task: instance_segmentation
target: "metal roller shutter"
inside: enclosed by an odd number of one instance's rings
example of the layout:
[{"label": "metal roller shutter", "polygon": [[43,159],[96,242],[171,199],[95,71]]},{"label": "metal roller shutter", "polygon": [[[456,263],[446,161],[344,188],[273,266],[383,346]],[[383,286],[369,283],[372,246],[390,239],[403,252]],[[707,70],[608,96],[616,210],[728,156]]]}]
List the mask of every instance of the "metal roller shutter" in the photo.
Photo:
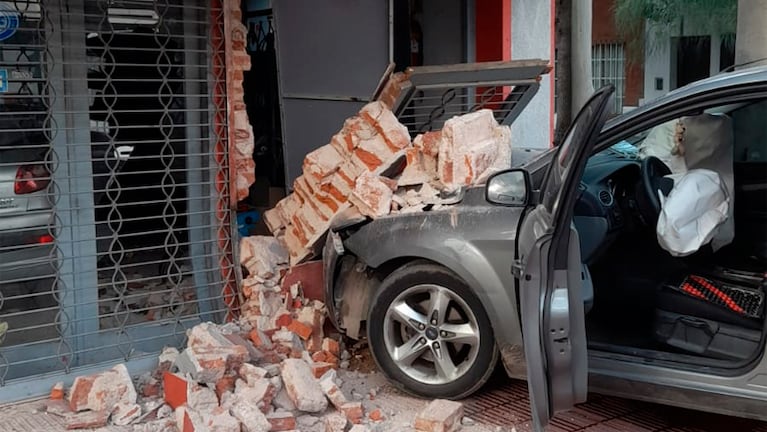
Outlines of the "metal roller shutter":
[{"label": "metal roller shutter", "polygon": [[104,362],[146,362],[164,346],[184,344],[185,329],[202,320],[221,320],[228,310],[223,293],[235,278],[229,208],[229,156],[227,152],[226,75],[224,68],[224,12],[219,2],[176,0],[155,1],[33,0],[0,2],[0,28],[0,39],[0,92],[0,145],[0,321],[9,325],[0,342],[0,400],[34,394],[61,375]]}]

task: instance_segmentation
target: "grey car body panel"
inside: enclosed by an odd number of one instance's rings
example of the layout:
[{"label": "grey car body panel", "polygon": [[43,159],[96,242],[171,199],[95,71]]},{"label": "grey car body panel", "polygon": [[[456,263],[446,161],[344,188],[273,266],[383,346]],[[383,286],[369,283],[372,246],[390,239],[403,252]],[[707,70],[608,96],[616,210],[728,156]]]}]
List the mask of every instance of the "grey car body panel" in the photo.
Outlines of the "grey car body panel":
[{"label": "grey car body panel", "polygon": [[[517,310],[515,283],[510,266],[514,256],[514,239],[517,233],[518,223],[524,209],[488,205],[484,198],[484,188],[477,187],[467,190],[461,203],[444,210],[385,217],[364,225],[344,241],[344,246],[368,266],[377,268],[389,261],[401,258],[418,258],[430,260],[450,269],[463,279],[479,298],[493,323],[504,323],[493,327],[499,346],[509,345],[521,345],[521,332],[518,319],[509,315],[509,311]],[[401,236],[395,233],[407,233]]]},{"label": "grey car body panel", "polygon": [[[403,257],[430,259],[452,269],[470,285],[486,307],[504,358],[524,362],[524,357],[517,349],[507,358],[503,345],[513,344],[518,348],[521,340],[518,310],[510,268],[520,210],[492,206],[484,201],[482,187],[469,190],[463,202],[447,210],[419,214],[390,216],[369,222],[345,240],[344,246],[372,267]],[[591,390],[651,401],[767,420],[767,410],[754,408],[767,403],[767,358],[763,355],[749,367],[723,374],[704,368],[694,371],[670,367],[647,359],[590,350],[589,355],[589,378]],[[601,151],[624,138],[654,125],[725,100],[740,100],[767,96],[767,67],[758,67],[719,75],[688,85],[634,110],[609,120],[603,128],[594,152]],[[514,153],[513,164],[530,170],[535,185],[539,184],[541,174],[553,152],[544,150],[529,161],[520,162]],[[333,267],[326,262],[326,298],[333,299]],[[512,375],[524,378],[523,364]]]}]

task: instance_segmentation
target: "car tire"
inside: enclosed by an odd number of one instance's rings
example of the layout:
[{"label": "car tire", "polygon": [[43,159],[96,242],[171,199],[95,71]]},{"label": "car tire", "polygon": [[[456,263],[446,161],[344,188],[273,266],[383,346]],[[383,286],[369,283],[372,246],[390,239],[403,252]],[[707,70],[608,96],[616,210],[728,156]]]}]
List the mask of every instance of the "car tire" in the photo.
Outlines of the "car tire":
[{"label": "car tire", "polygon": [[[489,379],[495,368],[499,355],[490,321],[480,301],[463,280],[447,268],[430,262],[416,261],[400,268],[386,277],[372,299],[367,321],[367,335],[372,354],[380,370],[397,386],[405,391],[419,396],[431,398],[461,399],[475,392]],[[443,319],[433,313],[438,308],[433,306],[435,299],[448,299]],[[400,355],[409,346],[418,346],[412,352],[423,351],[411,364],[407,364],[413,355]],[[411,314],[413,310],[419,313],[417,319],[409,320],[410,325],[404,324],[403,314]],[[469,335],[469,329],[475,331],[475,335],[458,339],[457,335]],[[428,322],[425,330],[419,323],[424,317]],[[438,362],[437,358],[450,359],[449,363]],[[451,363],[455,366],[455,371],[449,367]],[[462,331],[454,333],[457,328]]]}]

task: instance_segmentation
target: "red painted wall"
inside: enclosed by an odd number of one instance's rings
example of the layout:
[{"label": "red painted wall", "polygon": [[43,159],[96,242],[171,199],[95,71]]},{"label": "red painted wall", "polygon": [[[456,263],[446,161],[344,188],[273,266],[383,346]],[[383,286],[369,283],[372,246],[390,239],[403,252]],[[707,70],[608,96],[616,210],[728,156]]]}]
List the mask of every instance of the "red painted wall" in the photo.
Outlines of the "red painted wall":
[{"label": "red painted wall", "polygon": [[[511,0],[482,0],[475,2],[475,56],[477,62],[494,61],[503,61],[511,59]],[[485,103],[485,107],[492,108],[495,102],[500,102],[512,89],[508,87],[504,87],[502,92],[498,93]],[[477,88],[477,103],[483,99],[482,93],[490,89],[484,88]]]},{"label": "red painted wall", "polygon": [[488,61],[511,60],[511,0],[483,0],[475,2],[475,11],[476,37],[475,41],[476,55],[476,62]]},{"label": "red painted wall", "polygon": [[[614,18],[614,0],[592,0],[592,43],[625,43],[623,36],[617,31]],[[643,53],[632,49],[632,44],[625,44],[624,48],[627,59],[625,70],[626,83],[625,96],[625,104],[631,106],[637,106],[639,99],[643,97],[644,73]]]}]

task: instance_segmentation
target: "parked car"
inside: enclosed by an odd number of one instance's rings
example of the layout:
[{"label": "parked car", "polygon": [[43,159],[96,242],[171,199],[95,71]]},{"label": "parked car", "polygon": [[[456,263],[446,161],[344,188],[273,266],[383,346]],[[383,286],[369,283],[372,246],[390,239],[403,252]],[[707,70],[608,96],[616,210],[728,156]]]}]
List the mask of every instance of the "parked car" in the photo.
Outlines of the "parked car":
[{"label": "parked car", "polygon": [[[39,306],[50,302],[41,293],[50,292],[53,279],[56,275],[57,255],[55,248],[56,229],[53,216],[53,201],[49,187],[52,177],[50,172],[51,160],[51,149],[40,118],[26,113],[45,111],[34,107],[14,107],[14,111],[3,118],[0,136],[0,290],[5,297],[36,295],[32,297]],[[110,148],[108,137],[101,132],[91,132],[90,140],[93,180],[94,202],[99,205],[104,203],[107,190],[112,186],[113,180],[110,175],[110,169],[119,172],[130,157],[129,153],[120,153],[117,148]],[[109,244],[102,244],[102,249]]]},{"label": "parked car", "polygon": [[[184,197],[186,193],[184,161],[186,141],[176,124],[183,124],[183,111],[179,105],[180,84],[172,79],[181,75],[178,55],[148,56],[147,52],[161,44],[167,48],[176,47],[176,42],[157,39],[152,30],[138,28],[133,31],[112,35],[105,39],[92,32],[86,38],[89,58],[88,85],[93,95],[89,118],[91,125],[101,123],[102,129],[90,131],[90,143],[98,258],[100,267],[111,267],[112,228],[120,235],[120,247],[164,250],[169,220],[173,220],[174,235],[183,246],[188,240],[186,225]],[[31,98],[20,98],[20,102],[0,104],[0,262],[0,291],[5,296],[22,296],[51,290],[52,279],[56,274],[55,232],[49,184],[51,180],[49,169],[52,156],[50,138],[45,132],[47,106]],[[163,75],[171,78],[170,83],[163,83]],[[167,106],[168,114],[161,112]]]},{"label": "parked car", "polygon": [[[534,422],[539,430],[555,414],[585,400],[589,391],[726,414],[767,420],[767,360],[765,354],[765,280],[767,259],[767,67],[722,74],[687,86],[632,111],[608,120],[612,87],[602,88],[584,105],[562,143],[537,155],[515,148],[514,167],[489,179],[485,185],[467,189],[460,204],[428,212],[392,215],[374,220],[336,221],[323,250],[327,306],[335,326],[353,337],[367,337],[374,359],[384,374],[404,390],[427,397],[462,398],[476,391],[489,379],[499,357],[510,377],[527,379]],[[726,117],[728,148],[722,160],[733,157],[734,239],[717,250],[708,243],[690,256],[674,256],[660,246],[657,228],[663,202],[669,199],[669,168],[660,158],[642,154],[648,135],[671,120]]]},{"label": "parked car", "polygon": [[[11,133],[3,133],[0,145],[0,276],[0,288],[4,297],[19,295],[44,289],[39,284],[55,275],[55,268],[50,258],[54,250],[53,244],[54,238],[49,228],[52,218],[51,204],[48,198],[47,190],[50,179],[46,164],[45,149],[20,145],[24,142],[23,137],[13,137]],[[22,138],[17,142],[12,138]]]}]

